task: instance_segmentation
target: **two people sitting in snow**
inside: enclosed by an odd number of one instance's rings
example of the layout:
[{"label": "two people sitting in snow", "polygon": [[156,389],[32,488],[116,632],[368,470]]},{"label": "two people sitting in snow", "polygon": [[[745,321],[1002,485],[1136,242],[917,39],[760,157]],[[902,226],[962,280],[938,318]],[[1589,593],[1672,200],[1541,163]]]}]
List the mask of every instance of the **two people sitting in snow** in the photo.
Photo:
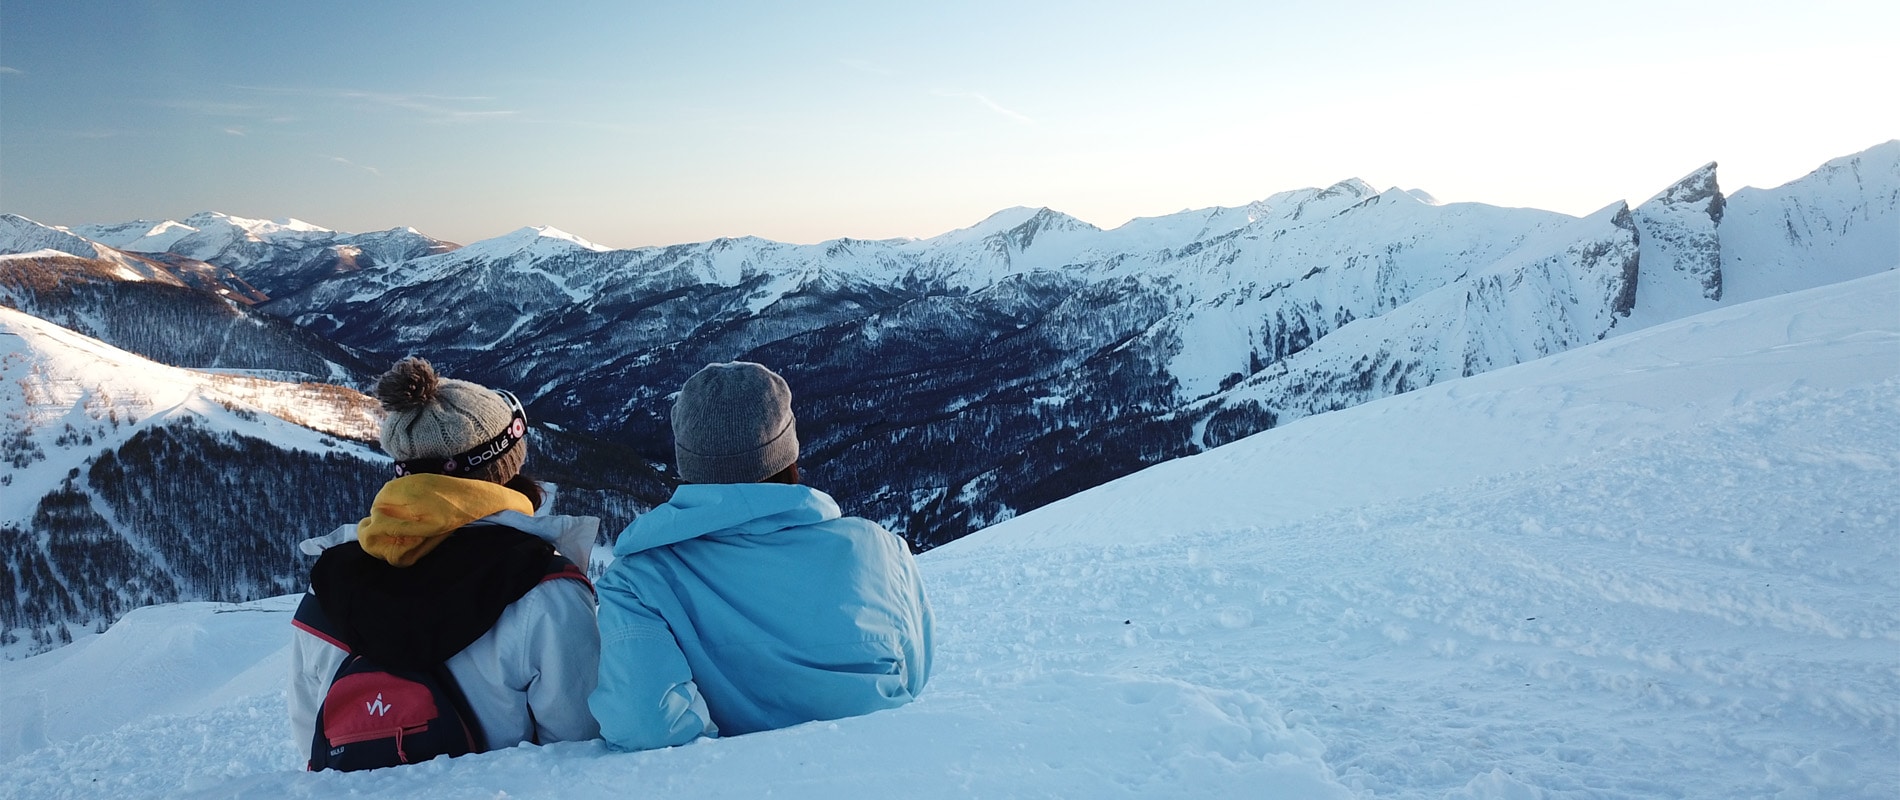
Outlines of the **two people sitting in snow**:
[{"label": "two people sitting in snow", "polygon": [[931,612],[914,560],[904,541],[869,520],[843,516],[829,495],[799,484],[799,444],[789,389],[779,374],[747,361],[710,365],[687,380],[671,413],[680,485],[669,502],[639,517],[617,539],[613,561],[595,588],[584,579],[598,519],[537,514],[542,492],[520,472],[528,450],[525,413],[511,394],[441,377],[421,358],[402,360],[378,381],[377,396],[387,412],[380,437],[399,474],[376,495],[368,518],[302,545],[318,558],[295,623],[289,703],[293,735],[311,748],[310,768],[358,769],[535,743],[603,738],[617,749],[638,750],[857,715],[908,703],[929,677]]}]

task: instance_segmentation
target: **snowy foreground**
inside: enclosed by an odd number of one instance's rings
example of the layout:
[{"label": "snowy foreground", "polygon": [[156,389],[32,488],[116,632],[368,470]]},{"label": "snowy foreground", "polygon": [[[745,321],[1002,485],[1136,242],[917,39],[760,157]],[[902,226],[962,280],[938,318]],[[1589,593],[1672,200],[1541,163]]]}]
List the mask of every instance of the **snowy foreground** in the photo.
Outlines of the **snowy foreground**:
[{"label": "snowy foreground", "polygon": [[893,712],[652,752],[616,755],[595,742],[532,747],[356,775],[302,773],[283,718],[289,597],[238,606],[187,604],[140,609],[101,635],[0,670],[0,794],[8,797],[971,797],[1900,798],[1900,270],[1714,312],[1530,363],[1294,423],[1207,454],[1159,466],[986,530],[921,557],[941,627],[938,669],[921,701]]}]

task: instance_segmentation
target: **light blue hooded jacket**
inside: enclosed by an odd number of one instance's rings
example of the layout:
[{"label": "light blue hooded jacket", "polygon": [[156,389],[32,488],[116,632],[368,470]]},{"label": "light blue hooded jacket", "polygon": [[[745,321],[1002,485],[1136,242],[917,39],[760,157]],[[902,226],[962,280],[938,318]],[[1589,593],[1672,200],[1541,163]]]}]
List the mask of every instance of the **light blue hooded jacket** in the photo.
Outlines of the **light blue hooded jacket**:
[{"label": "light blue hooded jacket", "polygon": [[905,542],[868,519],[842,518],[833,498],[809,487],[778,484],[694,484],[680,487],[669,502],[638,518],[617,538],[614,561],[598,583],[601,658],[597,685],[588,702],[606,740],[620,749],[639,750],[682,744],[700,736],[734,735],[856,715],[907,704],[923,689],[930,670],[932,614],[914,561]]}]

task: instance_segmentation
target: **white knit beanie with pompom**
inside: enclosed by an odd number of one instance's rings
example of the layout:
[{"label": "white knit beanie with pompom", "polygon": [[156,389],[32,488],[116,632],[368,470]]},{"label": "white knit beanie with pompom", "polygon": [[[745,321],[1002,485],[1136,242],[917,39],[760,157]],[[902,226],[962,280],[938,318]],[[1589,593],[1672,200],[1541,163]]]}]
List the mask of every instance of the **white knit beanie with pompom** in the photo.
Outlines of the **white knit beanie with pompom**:
[{"label": "white knit beanie with pompom", "polygon": [[[381,423],[381,443],[384,450],[397,461],[421,458],[449,458],[478,447],[508,429],[513,419],[513,409],[499,393],[471,382],[441,378],[426,359],[411,356],[398,362],[378,380],[374,394],[388,413]],[[518,473],[526,460],[526,441],[522,441],[467,477],[504,484]]]}]

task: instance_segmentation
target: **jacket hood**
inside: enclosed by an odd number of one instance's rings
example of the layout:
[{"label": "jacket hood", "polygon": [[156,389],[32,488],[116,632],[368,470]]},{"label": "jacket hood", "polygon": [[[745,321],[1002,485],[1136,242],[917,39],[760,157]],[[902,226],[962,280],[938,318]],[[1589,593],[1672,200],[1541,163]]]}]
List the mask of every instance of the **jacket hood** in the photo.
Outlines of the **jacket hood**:
[{"label": "jacket hood", "polygon": [[616,558],[701,537],[756,536],[840,518],[840,508],[830,496],[810,487],[770,483],[751,484],[690,484],[679,487],[668,502],[640,516],[620,534],[613,550]]},{"label": "jacket hood", "polygon": [[555,546],[556,550],[586,572],[590,570],[590,561],[601,522],[597,517],[560,515],[532,516],[513,510],[504,510],[474,521],[470,525],[500,525],[533,535]]}]

